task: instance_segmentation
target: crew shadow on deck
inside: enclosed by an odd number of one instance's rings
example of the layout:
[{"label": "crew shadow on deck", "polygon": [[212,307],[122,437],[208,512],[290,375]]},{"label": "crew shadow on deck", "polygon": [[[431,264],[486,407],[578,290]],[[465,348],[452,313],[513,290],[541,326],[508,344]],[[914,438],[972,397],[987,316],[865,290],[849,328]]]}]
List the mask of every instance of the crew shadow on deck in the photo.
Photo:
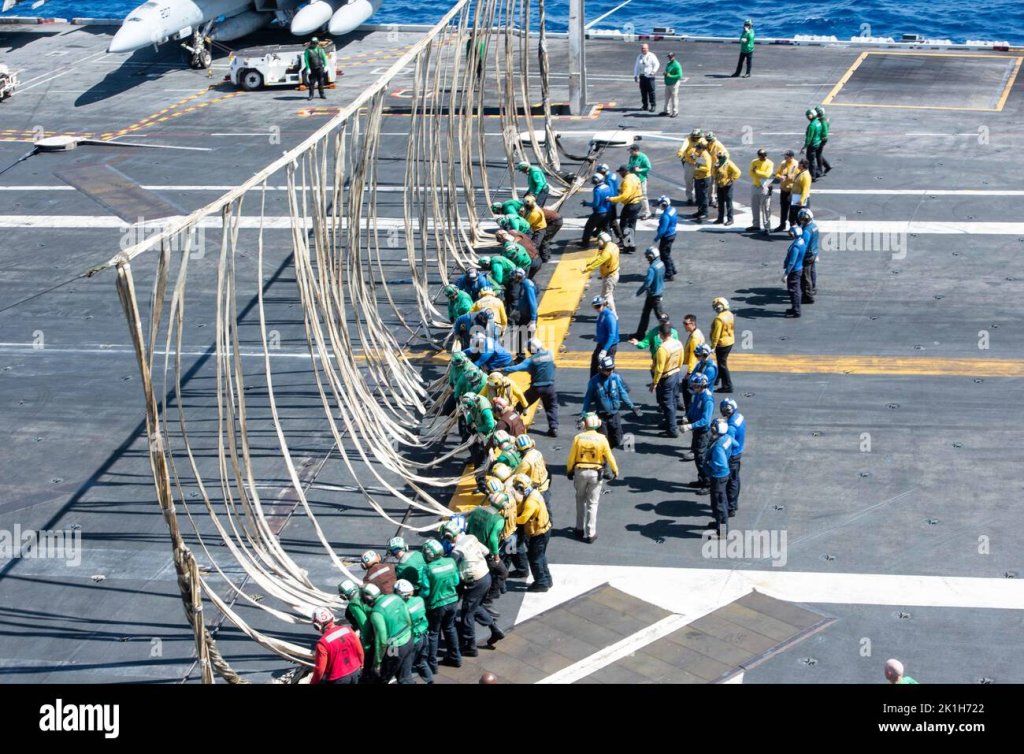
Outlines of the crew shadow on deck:
[{"label": "crew shadow on deck", "polygon": [[[784,285],[780,282],[778,286],[741,289],[736,291],[732,298],[734,304],[732,308],[734,315],[738,318],[747,318],[751,319],[764,318],[781,318],[785,316],[784,311],[766,309],[767,306],[789,306],[789,297]],[[738,301],[748,305],[741,309],[735,305]]]}]

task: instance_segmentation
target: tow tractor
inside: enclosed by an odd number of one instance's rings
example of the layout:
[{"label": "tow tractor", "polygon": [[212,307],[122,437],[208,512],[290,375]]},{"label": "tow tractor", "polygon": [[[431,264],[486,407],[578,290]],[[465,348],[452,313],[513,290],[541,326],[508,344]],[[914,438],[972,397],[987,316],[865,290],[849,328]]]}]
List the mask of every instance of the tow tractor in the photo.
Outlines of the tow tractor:
[{"label": "tow tractor", "polygon": [[[302,57],[305,47],[277,45],[252,48],[231,53],[230,58],[230,81],[244,90],[251,91],[266,86],[298,86],[304,83],[302,73]],[[333,87],[338,75],[336,68],[336,48],[332,41],[324,40],[319,43],[327,55],[326,84]]]},{"label": "tow tractor", "polygon": [[0,102],[7,98],[11,97],[14,93],[19,84],[17,73],[12,73],[7,65],[0,63]]}]

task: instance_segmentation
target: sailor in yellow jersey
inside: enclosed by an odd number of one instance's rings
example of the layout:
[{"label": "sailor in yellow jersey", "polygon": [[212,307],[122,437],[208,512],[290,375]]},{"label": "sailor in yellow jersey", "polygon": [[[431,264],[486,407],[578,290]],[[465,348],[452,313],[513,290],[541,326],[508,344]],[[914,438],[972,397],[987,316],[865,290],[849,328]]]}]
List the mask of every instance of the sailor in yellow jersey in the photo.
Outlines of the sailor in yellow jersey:
[{"label": "sailor in yellow jersey", "polygon": [[613,454],[606,437],[598,431],[602,421],[595,413],[587,413],[583,419],[583,430],[574,437],[567,463],[567,477],[574,481],[576,496],[576,535],[586,543],[592,543],[597,540],[596,523],[598,508],[602,491],[602,478],[613,480],[618,476],[619,471]]},{"label": "sailor in yellow jersey", "polygon": [[733,188],[736,181],[741,177],[742,173],[736,164],[730,160],[726,154],[718,154],[715,181],[717,187],[718,203],[718,216],[714,224],[732,225],[734,221],[733,210]]},{"label": "sailor in yellow jersey", "polygon": [[663,418],[663,437],[678,437],[677,406],[679,385],[684,373],[685,365],[685,349],[683,344],[672,335],[671,323],[661,323],[659,332],[662,342],[655,354],[654,367],[650,390],[656,394],[656,399]]},{"label": "sailor in yellow jersey", "polygon": [[621,165],[617,171],[621,178],[620,193],[610,198],[611,203],[623,205],[620,218],[620,226],[623,237],[623,253],[629,254],[635,252],[635,234],[636,224],[643,206],[644,196],[643,189],[639,176],[633,172],[625,165]]},{"label": "sailor in yellow jersey", "polygon": [[714,350],[719,370],[718,375],[721,385],[720,393],[733,393],[733,385],[731,379],[731,374],[728,368],[728,358],[735,341],[734,326],[734,317],[727,299],[723,297],[717,297],[711,302],[716,315],[712,325],[710,335],[710,347]]},{"label": "sailor in yellow jersey", "polygon": [[683,396],[684,408],[688,410],[690,403],[690,392],[687,387],[690,374],[699,361],[695,353],[696,346],[705,342],[705,336],[697,326],[697,320],[695,314],[687,314],[684,318],[684,330],[687,334],[684,344],[685,373],[680,383],[680,391]]},{"label": "sailor in yellow jersey", "polygon": [[791,194],[789,212],[789,222],[791,227],[798,225],[797,218],[800,210],[809,207],[811,188],[813,178],[808,159],[803,159],[798,162],[799,169],[793,180]]},{"label": "sailor in yellow jersey", "polygon": [[773,162],[768,158],[766,150],[762,148],[758,150],[756,159],[751,162],[748,173],[752,181],[751,201],[752,225],[746,228],[746,232],[756,232],[769,233],[771,228],[771,206]]},{"label": "sailor in yellow jersey", "polygon": [[785,150],[784,159],[775,170],[774,181],[780,185],[780,223],[772,232],[781,232],[786,230],[789,219],[790,203],[790,197],[793,185],[793,180],[799,171],[799,164],[795,158],[794,150]]},{"label": "sailor in yellow jersey", "polygon": [[677,152],[677,156],[682,162],[684,170],[684,178],[687,206],[694,206],[694,176],[696,149],[696,144],[702,144],[706,146],[701,129],[693,129],[684,144]]},{"label": "sailor in yellow jersey", "polygon": [[537,206],[536,199],[533,195],[528,194],[524,197],[523,202],[524,206],[520,211],[521,216],[530,224],[530,234],[531,240],[536,247],[542,242],[547,226],[546,216],[542,208]]},{"label": "sailor in yellow jersey", "polygon": [[694,183],[697,206],[697,212],[690,217],[699,224],[708,214],[708,207],[711,199],[712,183],[715,167],[714,158],[703,143],[698,143],[694,150]]},{"label": "sailor in yellow jersey", "polygon": [[619,279],[620,259],[620,251],[618,245],[611,241],[611,236],[606,232],[602,232],[597,235],[598,243],[598,249],[596,254],[585,266],[583,272],[588,275],[598,268],[602,282],[602,290],[601,295],[605,300],[606,305],[612,313],[616,313],[614,297],[614,290]]}]

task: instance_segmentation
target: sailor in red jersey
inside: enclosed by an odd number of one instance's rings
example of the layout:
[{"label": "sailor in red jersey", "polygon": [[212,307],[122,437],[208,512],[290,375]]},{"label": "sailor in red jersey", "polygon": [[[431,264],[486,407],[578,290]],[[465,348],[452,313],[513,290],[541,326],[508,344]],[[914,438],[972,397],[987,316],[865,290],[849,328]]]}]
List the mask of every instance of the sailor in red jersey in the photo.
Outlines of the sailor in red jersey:
[{"label": "sailor in red jersey", "polygon": [[364,651],[358,635],[347,626],[336,626],[334,614],[326,608],[315,608],[313,615],[313,626],[322,633],[316,645],[314,669],[310,684],[358,684],[364,660]]}]

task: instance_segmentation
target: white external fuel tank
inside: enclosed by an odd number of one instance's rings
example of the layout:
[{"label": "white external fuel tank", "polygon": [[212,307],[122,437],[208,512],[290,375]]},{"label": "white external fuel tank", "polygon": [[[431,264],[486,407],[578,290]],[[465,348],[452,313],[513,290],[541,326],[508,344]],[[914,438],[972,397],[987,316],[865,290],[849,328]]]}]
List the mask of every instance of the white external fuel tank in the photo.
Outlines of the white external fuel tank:
[{"label": "white external fuel tank", "polygon": [[349,33],[368,20],[380,7],[382,0],[353,0],[338,8],[331,18],[329,25],[329,31],[332,36],[338,36]]}]

